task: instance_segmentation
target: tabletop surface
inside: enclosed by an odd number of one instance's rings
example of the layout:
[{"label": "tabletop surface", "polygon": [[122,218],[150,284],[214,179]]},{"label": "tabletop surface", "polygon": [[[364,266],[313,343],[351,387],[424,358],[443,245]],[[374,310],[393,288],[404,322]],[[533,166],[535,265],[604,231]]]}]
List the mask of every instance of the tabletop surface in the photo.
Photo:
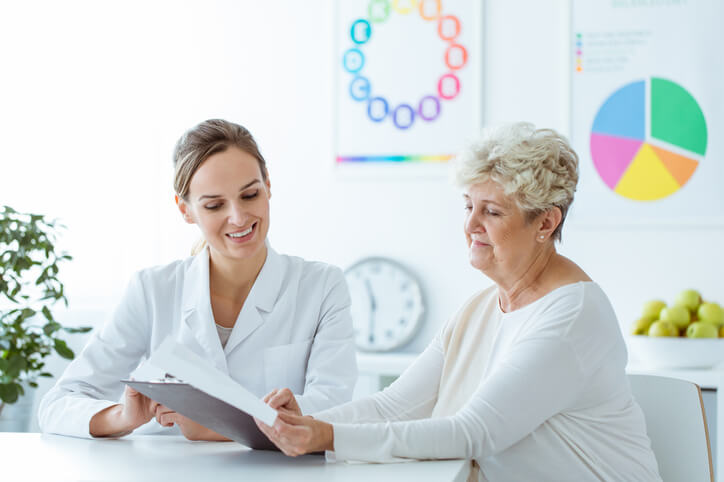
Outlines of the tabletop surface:
[{"label": "tabletop surface", "polygon": [[326,481],[373,482],[389,480],[422,482],[427,481],[465,481],[469,470],[469,462],[462,460],[426,461],[392,464],[326,463],[324,456],[311,455],[292,458],[278,452],[254,451],[233,442],[191,442],[181,436],[139,435],[113,440],[93,440],[35,433],[0,433],[0,479],[10,481],[76,481],[165,480],[177,482],[184,481],[212,480],[216,482],[247,480],[285,480],[322,482]]}]

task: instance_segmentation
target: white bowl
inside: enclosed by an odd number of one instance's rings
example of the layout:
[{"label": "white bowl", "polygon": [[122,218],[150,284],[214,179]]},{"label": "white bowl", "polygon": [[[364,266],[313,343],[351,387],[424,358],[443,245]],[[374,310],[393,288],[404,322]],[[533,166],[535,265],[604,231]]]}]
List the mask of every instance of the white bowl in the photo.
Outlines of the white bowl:
[{"label": "white bowl", "polygon": [[724,338],[695,338],[673,337],[650,337],[642,335],[631,335],[626,338],[631,360],[651,367],[662,368],[709,368],[724,362]]}]

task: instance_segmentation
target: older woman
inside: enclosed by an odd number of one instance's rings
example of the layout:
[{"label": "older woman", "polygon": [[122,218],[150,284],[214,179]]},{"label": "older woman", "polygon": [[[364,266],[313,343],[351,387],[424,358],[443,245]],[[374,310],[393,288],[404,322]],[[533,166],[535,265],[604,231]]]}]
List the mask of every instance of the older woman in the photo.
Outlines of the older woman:
[{"label": "older woman", "polygon": [[336,458],[383,462],[406,458],[429,459],[464,458],[474,459],[470,480],[661,480],[646,432],[643,414],[633,398],[624,371],[627,355],[615,314],[604,292],[573,262],[557,253],[554,242],[560,239],[563,222],[572,201],[578,177],[578,158],[567,141],[554,131],[519,123],[488,132],[456,161],[456,180],[463,189],[466,214],[464,227],[471,264],[496,283],[473,296],[444,327],[417,360],[395,383],[381,393],[303,418],[290,391],[271,392],[265,399],[283,412],[272,428],[257,422],[269,438],[289,456],[320,450],[334,450]]}]

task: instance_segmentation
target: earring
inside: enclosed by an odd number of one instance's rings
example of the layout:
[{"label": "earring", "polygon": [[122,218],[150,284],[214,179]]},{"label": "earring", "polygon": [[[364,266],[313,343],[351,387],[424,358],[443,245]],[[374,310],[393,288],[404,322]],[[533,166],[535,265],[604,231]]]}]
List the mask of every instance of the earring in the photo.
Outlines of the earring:
[{"label": "earring", "polygon": [[544,239],[546,237],[544,235],[540,235],[540,239]]}]

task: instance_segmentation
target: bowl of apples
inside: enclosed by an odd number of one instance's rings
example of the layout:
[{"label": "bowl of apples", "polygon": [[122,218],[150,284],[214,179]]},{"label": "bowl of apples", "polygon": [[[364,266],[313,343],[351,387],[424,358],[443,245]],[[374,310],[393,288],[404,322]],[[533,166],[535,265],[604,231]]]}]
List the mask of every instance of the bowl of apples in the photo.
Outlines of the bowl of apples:
[{"label": "bowl of apples", "polygon": [[687,289],[680,293],[670,306],[661,300],[652,300],[644,304],[641,317],[633,323],[626,341],[632,358],[647,366],[659,368],[673,368],[686,369],[709,368],[724,362],[724,308],[716,302],[704,301],[697,290]]}]

